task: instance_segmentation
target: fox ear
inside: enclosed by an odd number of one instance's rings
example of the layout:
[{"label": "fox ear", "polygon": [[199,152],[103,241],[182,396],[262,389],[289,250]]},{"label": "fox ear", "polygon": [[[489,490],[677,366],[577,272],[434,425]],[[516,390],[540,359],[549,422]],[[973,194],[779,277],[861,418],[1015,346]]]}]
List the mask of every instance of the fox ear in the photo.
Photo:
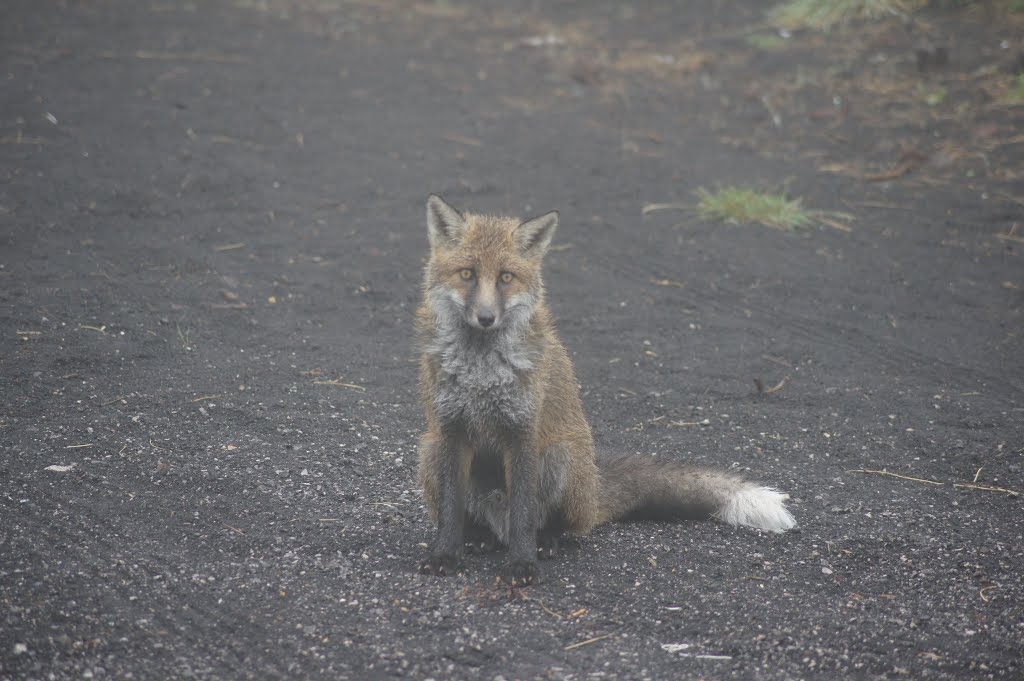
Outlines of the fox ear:
[{"label": "fox ear", "polygon": [[528,257],[540,258],[546,253],[558,224],[559,214],[556,210],[538,217],[533,218],[519,225],[513,233],[513,237],[519,246],[522,254]]},{"label": "fox ear", "polygon": [[451,246],[457,243],[465,227],[465,221],[462,215],[437,195],[431,194],[427,202],[427,224],[429,241],[432,249]]}]

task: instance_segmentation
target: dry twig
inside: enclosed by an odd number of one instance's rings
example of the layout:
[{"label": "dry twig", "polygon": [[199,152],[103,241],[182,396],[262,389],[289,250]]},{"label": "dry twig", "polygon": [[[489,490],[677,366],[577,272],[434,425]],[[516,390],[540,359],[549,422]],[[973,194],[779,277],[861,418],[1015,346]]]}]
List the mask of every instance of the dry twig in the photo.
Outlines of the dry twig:
[{"label": "dry twig", "polygon": [[707,419],[700,421],[671,421],[666,424],[666,427],[687,427],[706,426],[710,425],[710,421]]},{"label": "dry twig", "polygon": [[1021,493],[1017,491],[1005,488],[985,486],[966,483],[953,483],[953,487],[957,487],[977,490],[982,491],[988,491],[1004,493],[1014,498],[1019,497]]},{"label": "dry twig", "polygon": [[763,382],[760,378],[754,378],[753,380],[758,392],[758,393],[769,394],[781,391],[788,381],[790,377],[787,375],[778,383],[774,386],[765,389]]},{"label": "dry twig", "polygon": [[1012,241],[1020,243],[1024,243],[1024,235],[1017,234],[1018,223],[1014,223],[1006,234],[997,234],[996,238],[1007,241]]},{"label": "dry twig", "polygon": [[136,58],[142,60],[165,61],[189,61],[219,63],[232,63],[237,64],[246,63],[250,60],[240,56],[197,51],[187,52],[166,52],[158,51],[138,50],[130,54],[119,54],[109,51],[101,52],[99,56],[105,59]]},{"label": "dry twig", "polygon": [[[881,475],[910,481],[942,486],[948,483],[901,475],[884,470],[854,469],[846,471],[849,473],[857,473]],[[1015,498],[1020,496],[1021,492],[1005,488],[979,485],[970,483],[950,483],[955,488],[963,488],[981,491],[989,491],[1003,493]],[[980,468],[974,477],[976,481],[981,470]]]},{"label": "dry twig", "polygon": [[870,182],[886,181],[900,178],[913,170],[920,162],[916,160],[908,160],[899,164],[892,169],[875,173],[865,173],[862,177],[863,180]]},{"label": "dry twig", "polygon": [[463,144],[469,146],[475,146],[477,147],[482,146],[482,142],[477,139],[453,133],[442,134],[442,139],[452,142]]},{"label": "dry twig", "polygon": [[333,379],[329,380],[314,380],[313,383],[317,385],[328,385],[349,388],[361,392],[366,392],[366,388],[360,385],[342,382],[340,379]]},{"label": "dry twig", "polygon": [[615,634],[611,633],[612,634],[608,634],[596,637],[567,646],[562,649],[565,651],[569,651],[603,640],[611,637]]},{"label": "dry twig", "polygon": [[852,469],[847,471],[849,473],[873,474],[897,478],[917,482],[935,485],[944,485],[945,483],[938,481],[929,480],[901,475],[884,470],[856,469]]}]

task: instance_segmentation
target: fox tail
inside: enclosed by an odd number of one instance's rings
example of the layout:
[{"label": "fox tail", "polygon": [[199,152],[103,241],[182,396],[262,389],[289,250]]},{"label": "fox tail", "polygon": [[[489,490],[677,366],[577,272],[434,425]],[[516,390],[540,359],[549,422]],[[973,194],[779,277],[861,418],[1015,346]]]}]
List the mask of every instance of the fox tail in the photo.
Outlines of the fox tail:
[{"label": "fox tail", "polygon": [[672,462],[661,462],[637,455],[626,455],[598,459],[601,482],[599,523],[621,520],[644,519],[662,520],[715,518],[735,526],[744,526],[779,533],[796,527],[796,520],[783,503],[789,496],[774,489],[752,483],[737,475],[712,469],[703,469]]}]

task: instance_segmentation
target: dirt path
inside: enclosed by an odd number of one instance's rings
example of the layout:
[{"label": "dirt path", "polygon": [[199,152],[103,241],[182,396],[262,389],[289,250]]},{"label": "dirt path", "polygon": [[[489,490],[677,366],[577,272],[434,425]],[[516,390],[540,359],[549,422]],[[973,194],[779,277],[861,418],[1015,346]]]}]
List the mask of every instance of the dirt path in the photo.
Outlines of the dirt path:
[{"label": "dirt path", "polygon": [[[1021,671],[1024,547],[1020,498],[984,488],[1024,489],[1023,107],[1007,100],[1021,51],[1021,17],[983,7],[886,21],[835,39],[802,32],[786,39],[763,26],[765,8],[726,2],[559,5],[547,10],[534,3],[134,2],[44,3],[16,0],[0,16],[0,678],[651,678],[1019,678]],[[545,279],[600,445],[743,470],[790,493],[801,532],[771,538],[710,523],[616,525],[574,542],[546,568],[547,583],[516,593],[493,587],[501,556],[470,557],[464,574],[443,580],[415,574],[429,529],[415,484],[415,439],[420,427],[411,323],[426,245],[422,206],[431,191],[469,209],[525,215],[558,208],[563,218]],[[700,219],[694,191],[734,184],[785,192],[817,212],[814,226],[794,232]]]}]

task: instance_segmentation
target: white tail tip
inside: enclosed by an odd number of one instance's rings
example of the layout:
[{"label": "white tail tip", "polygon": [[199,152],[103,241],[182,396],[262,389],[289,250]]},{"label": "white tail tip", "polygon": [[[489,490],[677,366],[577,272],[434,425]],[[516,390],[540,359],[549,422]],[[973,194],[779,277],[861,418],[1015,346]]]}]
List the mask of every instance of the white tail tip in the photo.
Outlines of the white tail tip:
[{"label": "white tail tip", "polygon": [[780,533],[796,527],[796,520],[786,508],[783,503],[789,496],[773,489],[765,487],[750,485],[742,488],[720,509],[712,515],[716,518],[735,526],[741,525],[772,532]]}]

